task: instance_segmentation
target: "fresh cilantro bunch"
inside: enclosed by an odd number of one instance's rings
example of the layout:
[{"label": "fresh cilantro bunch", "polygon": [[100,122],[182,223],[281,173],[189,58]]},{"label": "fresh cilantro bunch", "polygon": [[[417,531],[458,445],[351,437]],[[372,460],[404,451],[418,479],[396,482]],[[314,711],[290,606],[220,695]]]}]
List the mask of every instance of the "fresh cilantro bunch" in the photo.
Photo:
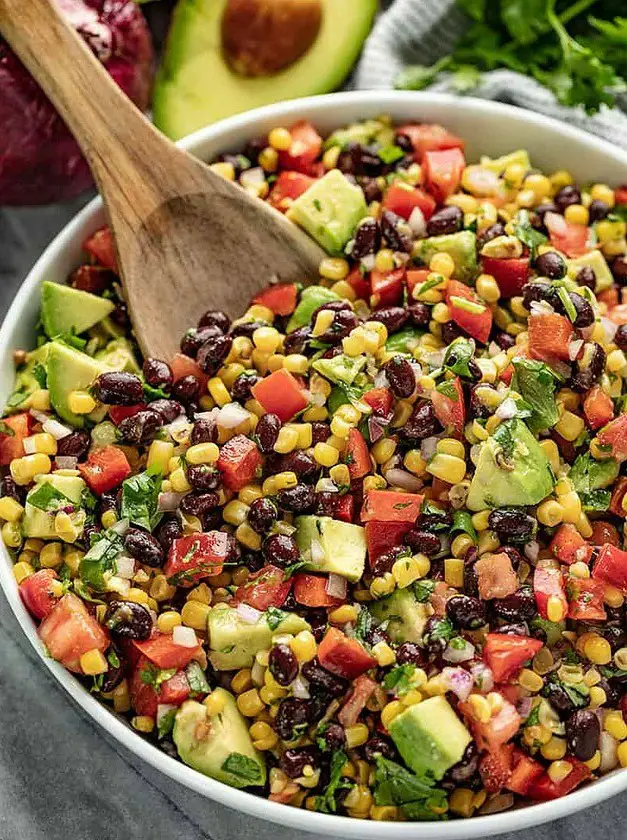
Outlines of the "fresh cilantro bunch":
[{"label": "fresh cilantro bunch", "polygon": [[458,4],[473,22],[452,54],[444,57],[430,67],[419,65],[406,68],[397,80],[396,87],[404,89],[421,89],[429,85],[441,71],[452,71],[453,86],[461,93],[475,88],[483,71],[505,68],[529,75],[551,89],[560,103],[567,106],[581,106],[590,114],[597,112],[601,105],[615,106],[617,95],[627,90],[627,21],[625,0],[488,0],[457,0]]}]

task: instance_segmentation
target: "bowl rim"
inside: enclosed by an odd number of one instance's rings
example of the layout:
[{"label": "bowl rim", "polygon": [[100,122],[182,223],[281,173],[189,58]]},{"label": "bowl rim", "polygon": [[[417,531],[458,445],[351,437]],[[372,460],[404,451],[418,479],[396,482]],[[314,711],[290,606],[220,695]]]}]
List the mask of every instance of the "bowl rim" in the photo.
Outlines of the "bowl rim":
[{"label": "bowl rim", "polygon": [[[616,771],[558,800],[526,806],[496,814],[442,822],[373,822],[293,808],[229,786],[205,776],[159,750],[85,690],[76,678],[44,653],[34,623],[20,599],[6,548],[2,547],[3,559],[0,563],[0,584],[18,622],[40,659],[64,689],[96,723],[131,752],[168,777],[201,795],[254,817],[297,829],[335,836],[389,840],[421,840],[477,838],[543,824],[595,805],[627,788],[627,773]],[[549,117],[513,106],[472,97],[461,98],[446,94],[372,90],[343,92],[280,102],[242,113],[196,131],[178,143],[184,148],[193,151],[231,131],[246,130],[253,137],[256,124],[271,118],[290,119],[300,116],[314,119],[332,106],[363,104],[364,108],[376,108],[380,114],[393,106],[457,107],[477,118],[501,118],[559,132],[586,149],[598,151],[618,165],[627,166],[627,152],[602,139]],[[51,263],[63,255],[86,227],[103,209],[101,198],[95,198],[70,221],[49,244],[20,286],[0,328],[0,359],[10,354],[13,325],[20,319]]]}]

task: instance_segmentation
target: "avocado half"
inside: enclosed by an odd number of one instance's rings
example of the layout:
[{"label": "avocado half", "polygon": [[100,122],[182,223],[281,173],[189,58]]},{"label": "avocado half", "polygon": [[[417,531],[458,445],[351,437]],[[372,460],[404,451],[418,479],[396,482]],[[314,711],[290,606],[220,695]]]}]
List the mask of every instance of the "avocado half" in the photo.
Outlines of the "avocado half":
[{"label": "avocado half", "polygon": [[377,0],[320,0],[322,9],[320,27],[313,43],[302,56],[279,72],[263,76],[244,76],[234,71],[225,58],[222,42],[222,22],[230,0],[179,0],[173,18],[164,58],[154,91],[153,112],[156,125],[173,139],[178,139],[206,125],[237,113],[277,101],[329,92],[339,87],[351,70],[372,24],[377,7]]}]

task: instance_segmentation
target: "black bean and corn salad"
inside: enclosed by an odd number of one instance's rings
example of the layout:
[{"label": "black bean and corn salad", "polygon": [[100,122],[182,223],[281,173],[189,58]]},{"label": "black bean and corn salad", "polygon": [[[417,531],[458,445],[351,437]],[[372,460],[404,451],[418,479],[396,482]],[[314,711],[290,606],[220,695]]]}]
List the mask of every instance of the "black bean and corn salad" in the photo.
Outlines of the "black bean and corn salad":
[{"label": "black bean and corn salad", "polygon": [[140,359],[126,311],[110,233],[100,229],[84,245],[91,259],[72,273],[68,287],[44,282],[37,350],[16,353],[17,381],[0,428],[2,539],[14,558],[14,575],[48,653],[165,752],[214,779],[296,807],[375,820],[437,820],[497,812],[523,802],[550,801],[627,762],[627,555],[624,524],[627,513],[627,300],[627,189],[596,183],[579,188],[568,172],[540,173],[523,150],[467,165],[463,141],[438,125],[393,126],[385,117],[340,129],[324,140],[309,122],[278,128],[212,165],[217,172],[282,210],[330,254],[303,286],[276,284],[261,292],[237,321],[218,311],[201,312],[173,360]]}]

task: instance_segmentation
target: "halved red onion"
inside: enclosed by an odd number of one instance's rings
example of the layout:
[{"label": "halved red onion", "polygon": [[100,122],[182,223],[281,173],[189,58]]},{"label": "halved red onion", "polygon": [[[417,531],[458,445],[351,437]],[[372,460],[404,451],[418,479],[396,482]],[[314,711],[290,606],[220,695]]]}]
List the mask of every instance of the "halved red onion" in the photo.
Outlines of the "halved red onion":
[{"label": "halved red onion", "polygon": [[48,418],[42,425],[43,431],[53,436],[56,440],[60,440],[72,434],[72,430],[53,418]]},{"label": "halved red onion", "polygon": [[347,583],[346,579],[339,575],[334,573],[331,573],[326,581],[325,588],[326,593],[332,597],[340,599],[345,599],[347,592]]},{"label": "halved red onion", "polygon": [[403,469],[397,468],[393,468],[386,471],[384,477],[389,484],[397,486],[409,492],[418,492],[424,486],[424,482],[416,476]]},{"label": "halved red onion", "polygon": [[445,685],[462,701],[466,701],[472,692],[474,681],[472,675],[467,671],[460,667],[444,667],[442,671],[442,678]]},{"label": "halved red onion", "polygon": [[583,339],[577,339],[571,341],[568,346],[568,355],[570,360],[573,361],[577,358],[584,344]]},{"label": "halved red onion", "polygon": [[443,656],[444,660],[455,664],[468,661],[474,658],[475,653],[475,649],[474,645],[466,640],[464,640],[464,646],[458,648],[449,644],[444,651]]},{"label": "halved red onion", "polygon": [[55,464],[57,469],[70,470],[75,469],[78,463],[78,458],[75,456],[60,456],[56,455],[55,458]]},{"label": "halved red onion", "polygon": [[221,408],[217,417],[218,424],[224,428],[229,429],[235,428],[240,425],[249,418],[249,412],[235,401],[227,404]]},{"label": "halved red onion", "polygon": [[491,341],[488,346],[488,353],[490,357],[494,357],[498,355],[502,351],[497,342]]},{"label": "halved red onion", "polygon": [[135,574],[135,559],[129,555],[123,554],[119,554],[116,558],[116,574],[119,578],[130,580]]},{"label": "halved red onion", "polygon": [[422,211],[417,205],[412,211],[408,221],[409,226],[414,236],[421,238],[425,236],[427,231],[426,220]]},{"label": "halved red onion", "polygon": [[532,702],[531,697],[522,697],[519,701],[517,705],[517,710],[522,719],[524,720],[528,717],[531,712],[532,708]]},{"label": "halved red onion", "polygon": [[237,604],[236,611],[241,619],[248,624],[256,624],[262,614],[262,612],[246,604]]},{"label": "halved red onion", "polygon": [[181,493],[177,493],[173,491],[159,493],[158,502],[158,510],[162,512],[172,512],[178,510],[182,498],[187,494]]},{"label": "halved red onion", "polygon": [[181,625],[174,627],[172,635],[172,640],[174,644],[188,648],[194,648],[198,646],[198,640],[195,632],[193,628]]},{"label": "halved red onion", "polygon": [[305,700],[310,699],[309,683],[303,676],[299,676],[291,683],[292,695],[296,698]]}]

